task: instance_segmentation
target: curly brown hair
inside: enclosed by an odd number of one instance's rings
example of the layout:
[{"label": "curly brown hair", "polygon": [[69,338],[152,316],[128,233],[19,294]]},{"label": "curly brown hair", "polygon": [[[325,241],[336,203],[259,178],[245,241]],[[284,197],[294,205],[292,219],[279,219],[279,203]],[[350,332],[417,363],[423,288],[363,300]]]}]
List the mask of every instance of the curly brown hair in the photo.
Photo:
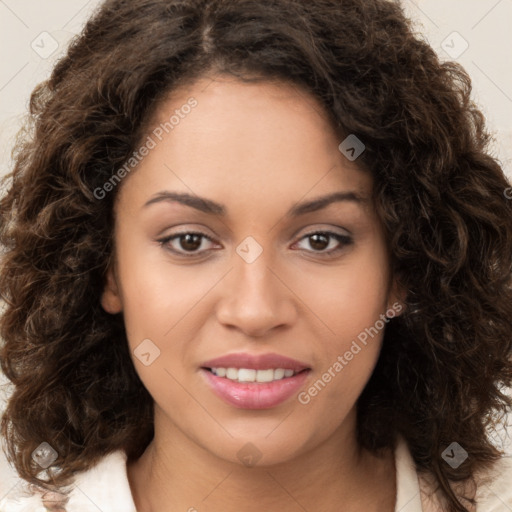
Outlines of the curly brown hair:
[{"label": "curly brown hair", "polygon": [[[471,80],[458,63],[440,61],[432,48],[417,35],[397,2],[379,0],[108,0],[100,7],[55,67],[50,78],[31,93],[32,132],[17,145],[11,186],[0,204],[0,243],[4,246],[0,288],[6,306],[1,321],[1,368],[14,387],[1,423],[7,455],[23,479],[51,490],[70,482],[74,473],[90,468],[111,451],[124,448],[130,460],[139,457],[153,437],[153,400],[139,378],[130,357],[122,314],[110,316],[99,304],[113,249],[113,203],[119,186],[99,200],[96,193],[138,148],[146,123],[169,92],[193,82],[210,71],[228,73],[242,80],[279,80],[291,83],[320,100],[337,131],[358,136],[367,148],[357,162],[374,177],[374,202],[384,227],[392,255],[392,271],[407,292],[406,313],[388,322],[378,363],[358,402],[358,442],[373,453],[395,446],[398,433],[406,439],[418,470],[432,474],[447,500],[450,512],[467,511],[450,484],[468,479],[492,465],[503,455],[489,438],[489,430],[510,410],[512,400],[503,389],[512,385],[512,203],[503,193],[510,185],[499,164],[487,151],[490,138],[481,113],[470,99]],[[31,454],[42,441],[49,441],[59,457],[43,478]],[[455,440],[471,455],[455,470],[440,455]]]}]

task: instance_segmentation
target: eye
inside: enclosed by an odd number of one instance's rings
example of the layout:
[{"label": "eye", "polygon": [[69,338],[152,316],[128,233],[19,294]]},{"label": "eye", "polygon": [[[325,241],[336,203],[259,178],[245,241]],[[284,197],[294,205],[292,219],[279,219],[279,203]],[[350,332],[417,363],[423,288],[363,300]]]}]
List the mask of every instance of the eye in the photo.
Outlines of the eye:
[{"label": "eye", "polygon": [[[198,232],[180,232],[182,233],[177,233],[158,240],[161,246],[174,253],[188,257],[189,256],[195,256],[207,251],[204,246],[206,241],[207,246],[209,242],[213,244],[213,239],[204,233]],[[199,249],[204,249],[200,251]]]},{"label": "eye", "polygon": [[353,240],[350,236],[328,231],[317,231],[315,232],[309,233],[302,237],[298,243],[304,241],[314,250],[310,251],[308,248],[304,248],[310,252],[319,253],[319,255],[328,257],[336,254],[344,249],[348,245],[352,244]]},{"label": "eye", "polygon": [[[188,232],[176,233],[158,240],[159,244],[166,249],[181,256],[191,257],[197,256],[213,248],[204,247],[215,243],[213,239],[204,233],[200,232]],[[354,242],[350,236],[328,231],[316,231],[305,235],[295,244],[299,244],[305,241],[311,249],[301,247],[309,252],[317,253],[323,257],[327,257],[335,255]]]}]

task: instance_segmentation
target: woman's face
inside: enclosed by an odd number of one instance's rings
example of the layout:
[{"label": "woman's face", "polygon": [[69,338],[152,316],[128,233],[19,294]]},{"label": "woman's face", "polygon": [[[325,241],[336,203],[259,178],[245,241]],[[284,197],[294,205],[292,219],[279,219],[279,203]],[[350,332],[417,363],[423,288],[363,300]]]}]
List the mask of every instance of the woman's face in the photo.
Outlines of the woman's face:
[{"label": "woman's face", "polygon": [[[260,464],[282,463],[323,443],[333,436],[353,440],[356,402],[376,363],[386,322],[384,315],[393,316],[400,310],[391,280],[385,238],[371,201],[372,179],[337,148],[341,143],[313,98],[286,84],[247,84],[220,75],[213,81],[205,78],[160,106],[140,163],[121,183],[115,207],[115,261],[102,297],[102,306],[111,313],[123,312],[129,345],[136,371],[155,401],[155,440],[166,432],[185,439],[209,454],[241,464],[247,455],[261,458]],[[214,365],[249,370],[213,376],[210,360],[235,354],[241,357]],[[268,353],[296,360],[296,364],[276,359],[251,359]],[[282,370],[303,370],[290,378]],[[237,382],[255,378],[272,382]],[[338,200],[317,200],[337,194]]]}]

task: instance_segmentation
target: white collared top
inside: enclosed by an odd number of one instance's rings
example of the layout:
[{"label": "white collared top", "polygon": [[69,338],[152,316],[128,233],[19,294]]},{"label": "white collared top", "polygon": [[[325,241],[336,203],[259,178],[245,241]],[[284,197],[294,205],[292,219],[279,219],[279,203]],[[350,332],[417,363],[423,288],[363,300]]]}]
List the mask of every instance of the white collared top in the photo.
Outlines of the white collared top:
[{"label": "white collared top", "polygon": [[[93,468],[77,474],[65,508],[55,509],[59,511],[74,512],[136,512],[126,470],[126,455],[124,451],[117,451],[107,455]],[[442,512],[442,501],[437,493],[433,492],[428,480],[417,473],[413,460],[406,442],[400,437],[395,453],[397,496],[394,512]],[[479,486],[477,493],[477,506],[474,512],[512,512],[512,457],[504,457],[497,463],[493,472],[495,478],[492,482]],[[40,495],[28,496],[27,485],[20,479],[0,502],[0,512],[48,512]]]}]

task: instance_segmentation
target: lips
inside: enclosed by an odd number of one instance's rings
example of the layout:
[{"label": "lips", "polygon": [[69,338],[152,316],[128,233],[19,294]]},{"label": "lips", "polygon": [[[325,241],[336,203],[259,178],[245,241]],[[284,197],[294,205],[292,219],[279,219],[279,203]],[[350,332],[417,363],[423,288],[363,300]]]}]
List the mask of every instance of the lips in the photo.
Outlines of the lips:
[{"label": "lips", "polygon": [[274,353],[270,353],[254,355],[247,353],[233,353],[206,361],[200,365],[203,368],[208,369],[220,367],[227,368],[242,368],[258,370],[275,369],[279,368],[292,370],[297,373],[310,368],[308,364]]},{"label": "lips", "polygon": [[[291,398],[305,383],[309,376],[311,369],[307,364],[278,354],[271,353],[256,355],[245,353],[236,353],[227,355],[204,362],[201,367],[201,374],[208,387],[220,398],[229,405],[239,408],[248,409],[268,409],[276,407]],[[265,375],[271,372],[274,370],[273,378],[268,382],[263,382],[269,378]],[[252,380],[253,382],[242,382],[235,380],[237,376],[243,380]],[[258,374],[257,378],[258,382],[254,382],[255,372]]]}]

